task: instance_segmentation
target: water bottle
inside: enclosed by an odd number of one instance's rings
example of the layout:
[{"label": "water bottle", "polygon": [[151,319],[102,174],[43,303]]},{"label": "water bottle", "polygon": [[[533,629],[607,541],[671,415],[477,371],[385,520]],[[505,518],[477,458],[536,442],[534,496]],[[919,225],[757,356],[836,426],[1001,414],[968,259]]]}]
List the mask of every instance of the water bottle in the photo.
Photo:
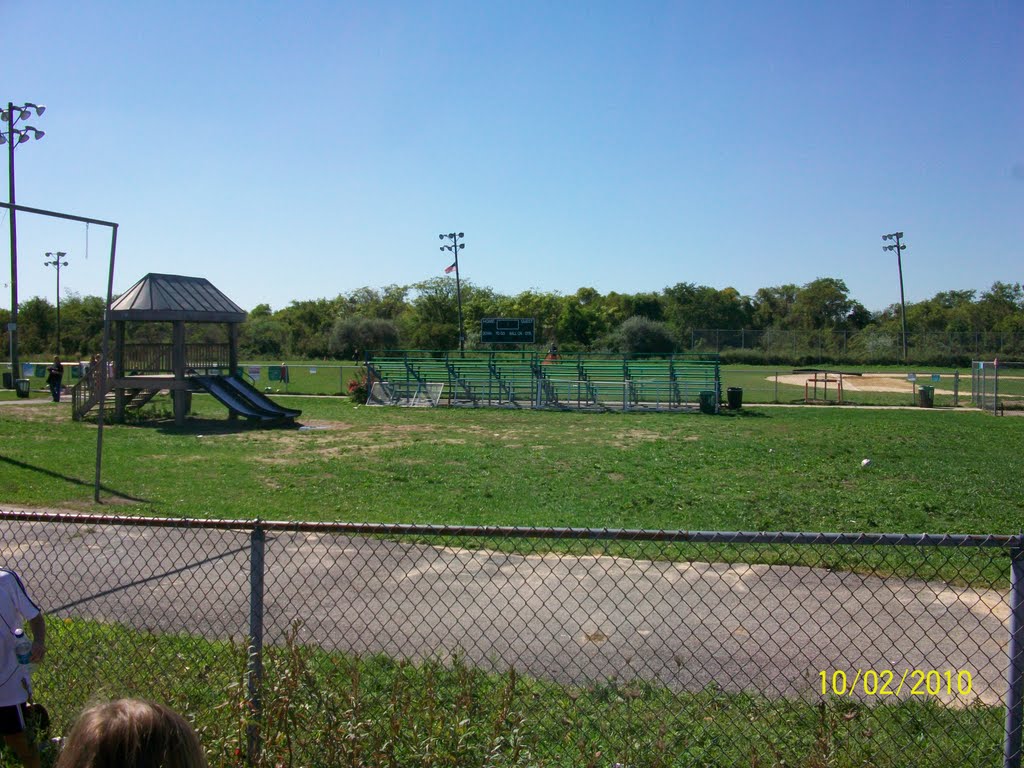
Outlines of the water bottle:
[{"label": "water bottle", "polygon": [[22,665],[29,665],[31,660],[32,643],[21,628],[14,629],[15,644],[14,647],[18,663]]}]

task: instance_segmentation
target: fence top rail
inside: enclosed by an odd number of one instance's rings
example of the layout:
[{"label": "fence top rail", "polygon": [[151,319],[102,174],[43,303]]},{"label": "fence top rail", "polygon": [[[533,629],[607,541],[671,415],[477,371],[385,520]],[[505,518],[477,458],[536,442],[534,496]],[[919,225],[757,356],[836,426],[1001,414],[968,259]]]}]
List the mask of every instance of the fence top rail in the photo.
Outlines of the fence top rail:
[{"label": "fence top rail", "polygon": [[782,532],[706,531],[571,528],[553,527],[485,526],[289,521],[277,521],[254,519],[223,519],[137,517],[113,515],[0,509],[0,520],[95,525],[250,530],[378,535],[411,535],[465,537],[648,541],[674,543],[777,544],[814,545],[858,545],[927,547],[1024,548],[1024,535],[953,534]]}]

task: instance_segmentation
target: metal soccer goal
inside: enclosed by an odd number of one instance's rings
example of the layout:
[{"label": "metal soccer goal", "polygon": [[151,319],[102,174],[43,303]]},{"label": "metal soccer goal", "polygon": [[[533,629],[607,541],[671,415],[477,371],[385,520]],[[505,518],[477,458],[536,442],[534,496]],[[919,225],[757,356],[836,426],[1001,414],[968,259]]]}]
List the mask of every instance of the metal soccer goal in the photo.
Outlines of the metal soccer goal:
[{"label": "metal soccer goal", "polygon": [[402,382],[397,384],[386,381],[375,381],[372,386],[367,401],[367,405],[382,406],[387,405],[405,407],[436,407],[440,401],[445,385],[441,383],[433,382],[411,384]]}]

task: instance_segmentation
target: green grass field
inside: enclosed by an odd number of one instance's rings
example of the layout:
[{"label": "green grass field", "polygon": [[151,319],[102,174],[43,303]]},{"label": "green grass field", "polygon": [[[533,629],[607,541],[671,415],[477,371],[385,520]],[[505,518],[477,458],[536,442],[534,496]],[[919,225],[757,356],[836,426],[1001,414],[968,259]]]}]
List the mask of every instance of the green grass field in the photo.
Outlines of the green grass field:
[{"label": "green grass field", "polygon": [[[396,409],[353,406],[347,399],[279,397],[281,404],[304,409],[300,420],[308,429],[258,429],[227,421],[225,409],[202,394],[193,399],[194,417],[180,430],[164,417],[129,425],[106,425],[103,480],[107,494],[126,513],[195,517],[292,519],[545,526],[580,526],[674,529],[1016,533],[1020,528],[1024,482],[1014,461],[1024,447],[1024,422],[973,412],[760,408],[716,417],[696,414],[597,414],[479,409]],[[36,399],[0,407],[0,480],[5,504],[91,509],[96,436],[94,424],[71,422],[68,407]],[[168,405],[157,401],[150,414],[166,414]]]},{"label": "green grass field", "polygon": [[[872,707],[836,698],[820,705],[708,690],[682,694],[640,682],[625,684],[608,679],[585,687],[564,687],[513,673],[495,674],[473,669],[458,658],[411,663],[382,656],[352,657],[299,645],[290,639],[282,646],[267,649],[258,768],[281,766],[415,768],[426,766],[527,766],[569,768],[577,766],[800,766],[837,768],[998,764],[1003,711],[985,706],[953,711],[920,699]],[[158,636],[89,621],[51,622],[49,659],[37,675],[36,694],[51,709],[52,733],[65,733],[76,712],[91,701],[124,696],[158,697],[190,719],[199,733],[212,766],[246,766],[247,726],[257,723],[246,705],[245,647],[184,636]],[[18,765],[5,754],[0,766]]]},{"label": "green grass field", "polygon": [[[104,429],[103,506],[91,502],[97,427],[70,421],[69,407],[34,398],[0,404],[0,504],[165,516],[616,528],[1008,533],[1020,531],[1024,483],[1016,461],[1024,445],[1024,420],[962,411],[750,407],[737,414],[601,414],[473,409],[397,409],[356,406],[346,399],[280,396],[281,404],[302,408],[304,429],[259,429],[226,420],[226,411],[207,395],[193,398],[194,416],[183,429],[173,426],[167,401],[155,401],[144,421]],[[599,682],[578,691],[538,680],[482,673],[457,663],[405,663],[377,657],[357,659],[304,647],[269,649],[263,765],[613,765],[875,766],[997,764],[1003,711],[997,707],[954,710],[923,700],[874,707],[836,699],[823,706],[718,692],[676,693],[654,686]],[[246,723],[243,680],[244,654],[238,647],[193,638],[152,636],[109,625],[70,621],[51,625],[51,655],[39,676],[39,691],[63,728],[89,698],[154,693],[195,721],[214,765],[242,765]],[[786,562],[942,579],[982,587],[1006,587],[1008,563],[969,551],[947,551],[937,564],[924,553],[809,547],[740,548],[705,545],[700,556],[729,561]],[[607,550],[639,557],[692,558],[689,548],[615,544]],[[552,541],[543,546],[583,548]]]},{"label": "green grass field", "polygon": [[[480,409],[393,409],[354,406],[348,399],[280,397],[281,403],[303,409],[304,429],[259,429],[227,421],[225,410],[206,395],[193,398],[195,416],[181,429],[166,417],[168,403],[156,401],[149,420],[105,429],[102,496],[114,505],[92,503],[96,425],[71,423],[67,408],[38,399],[0,407],[0,480],[5,504],[176,517],[520,526],[711,530],[1012,534],[1020,531],[1024,482],[1015,460],[1024,447],[1024,421],[972,412],[814,408],[747,408],[736,414],[598,414]],[[881,551],[868,555],[840,549],[789,548],[740,551],[723,546],[718,556],[724,561],[749,558],[941,577],[958,582],[1005,583],[1007,570],[987,557],[958,551],[932,569],[915,557],[894,562]],[[688,559],[690,550],[621,545],[625,554]]]}]

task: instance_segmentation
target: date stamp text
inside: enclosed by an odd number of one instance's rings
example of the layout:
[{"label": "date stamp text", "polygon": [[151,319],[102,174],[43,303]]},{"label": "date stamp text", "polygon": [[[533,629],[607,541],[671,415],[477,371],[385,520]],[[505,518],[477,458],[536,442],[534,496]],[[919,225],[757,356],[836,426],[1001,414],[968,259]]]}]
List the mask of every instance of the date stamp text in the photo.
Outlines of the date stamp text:
[{"label": "date stamp text", "polygon": [[912,696],[967,696],[971,694],[973,681],[971,672],[967,670],[906,669],[900,670],[883,669],[823,670],[819,672],[822,695],[829,695],[852,697],[856,695],[873,696],[898,696],[902,694]]}]

